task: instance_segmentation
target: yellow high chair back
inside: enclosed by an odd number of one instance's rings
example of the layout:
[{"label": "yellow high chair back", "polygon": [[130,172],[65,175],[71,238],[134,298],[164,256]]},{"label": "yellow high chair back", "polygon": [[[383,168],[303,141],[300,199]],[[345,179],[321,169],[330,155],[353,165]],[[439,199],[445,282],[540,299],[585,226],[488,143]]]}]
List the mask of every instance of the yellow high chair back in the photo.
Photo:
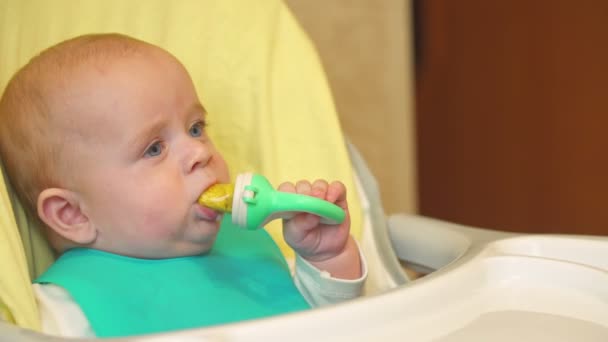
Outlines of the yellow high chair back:
[{"label": "yellow high chair back", "polygon": [[[1,0],[0,6],[0,92],[14,72],[42,49],[71,37],[87,33],[116,32],[126,34],[163,47],[175,55],[190,72],[201,99],[209,113],[210,133],[227,160],[233,175],[245,171],[259,172],[275,183],[286,180],[326,178],[343,180],[349,190],[349,200],[353,234],[358,237],[361,229],[361,211],[355,188],[348,154],[325,77],[312,45],[284,4],[278,0],[251,1],[247,0],[54,0]],[[27,217],[8,185],[8,181],[0,177],[0,318],[26,328],[39,330],[41,325],[29,283],[53,261],[53,255],[31,218]],[[289,257],[276,225],[268,229]]]}]

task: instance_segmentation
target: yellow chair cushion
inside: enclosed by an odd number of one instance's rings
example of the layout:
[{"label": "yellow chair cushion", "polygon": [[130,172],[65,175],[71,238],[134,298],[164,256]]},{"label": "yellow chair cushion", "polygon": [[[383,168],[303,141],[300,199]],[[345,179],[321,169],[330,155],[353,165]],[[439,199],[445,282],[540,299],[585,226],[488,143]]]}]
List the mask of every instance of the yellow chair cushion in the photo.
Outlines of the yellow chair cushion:
[{"label": "yellow chair cushion", "polygon": [[[4,88],[13,73],[39,51],[62,40],[85,33],[116,32],[123,33],[163,47],[178,57],[190,72],[202,101],[209,113],[210,133],[226,158],[234,176],[241,172],[250,171],[262,173],[274,183],[287,180],[326,178],[342,180],[350,190],[349,199],[353,232],[356,237],[360,235],[362,219],[344,139],[322,68],[312,45],[284,4],[278,0],[253,1],[247,0],[53,0],[3,0],[0,4],[0,90]],[[40,324],[29,282],[53,260],[50,250],[5,185],[0,184],[0,316],[9,317],[22,327],[40,329]],[[268,228],[287,256],[291,256],[280,235],[279,222]],[[19,221],[20,234],[14,217]]]}]

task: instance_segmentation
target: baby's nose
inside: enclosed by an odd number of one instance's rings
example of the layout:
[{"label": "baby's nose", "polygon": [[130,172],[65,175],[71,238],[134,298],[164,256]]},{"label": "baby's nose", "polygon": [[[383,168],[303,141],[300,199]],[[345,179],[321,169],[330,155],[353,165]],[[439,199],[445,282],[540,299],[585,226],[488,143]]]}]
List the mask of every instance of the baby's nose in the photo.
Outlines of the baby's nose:
[{"label": "baby's nose", "polygon": [[195,171],[196,169],[205,167],[208,163],[211,157],[211,152],[209,148],[204,144],[198,141],[195,141],[190,144],[184,161],[185,173],[189,173]]}]

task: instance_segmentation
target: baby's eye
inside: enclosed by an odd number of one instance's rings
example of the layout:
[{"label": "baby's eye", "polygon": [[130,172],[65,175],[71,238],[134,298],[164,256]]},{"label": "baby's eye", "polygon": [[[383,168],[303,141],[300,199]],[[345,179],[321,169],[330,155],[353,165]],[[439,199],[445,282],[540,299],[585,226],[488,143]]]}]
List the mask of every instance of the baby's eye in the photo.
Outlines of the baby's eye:
[{"label": "baby's eye", "polygon": [[144,153],[144,157],[154,157],[159,156],[162,152],[164,147],[162,143],[160,141],[156,141],[158,142],[155,142],[146,149]]},{"label": "baby's eye", "polygon": [[192,125],[189,130],[189,134],[193,137],[200,137],[204,134],[203,133],[205,127],[205,123],[201,121],[198,121]]}]

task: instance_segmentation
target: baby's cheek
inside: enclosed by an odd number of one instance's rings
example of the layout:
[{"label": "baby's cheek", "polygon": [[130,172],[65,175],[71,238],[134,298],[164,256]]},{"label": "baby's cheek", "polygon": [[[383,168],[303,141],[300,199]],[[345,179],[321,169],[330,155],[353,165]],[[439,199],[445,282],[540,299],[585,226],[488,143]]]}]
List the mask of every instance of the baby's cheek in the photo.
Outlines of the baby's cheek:
[{"label": "baby's cheek", "polygon": [[145,231],[147,237],[164,238],[169,236],[173,233],[172,228],[180,224],[175,211],[171,208],[164,206],[152,205],[146,209],[146,210],[141,216],[140,224],[140,229]]}]

